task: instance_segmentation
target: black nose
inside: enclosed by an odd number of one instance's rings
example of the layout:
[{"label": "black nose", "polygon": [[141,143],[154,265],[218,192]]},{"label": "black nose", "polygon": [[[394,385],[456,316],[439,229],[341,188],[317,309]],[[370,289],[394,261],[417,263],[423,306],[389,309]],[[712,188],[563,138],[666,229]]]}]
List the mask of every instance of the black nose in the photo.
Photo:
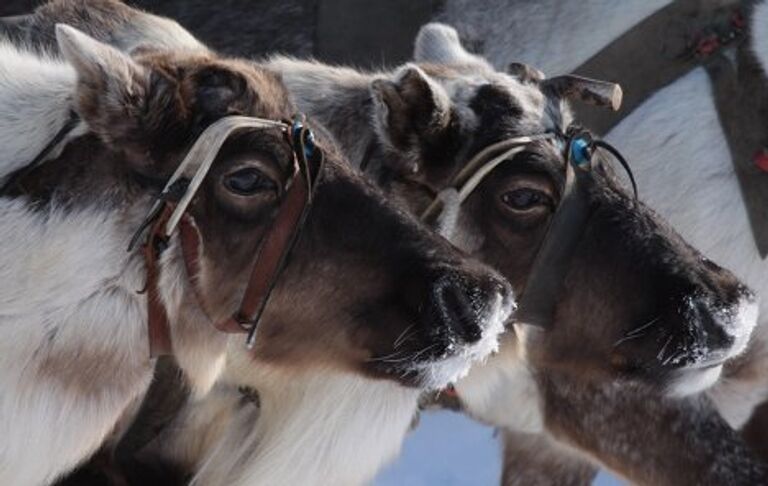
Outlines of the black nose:
[{"label": "black nose", "polygon": [[716,318],[715,314],[718,310],[722,311],[722,307],[718,306],[713,309],[713,305],[710,301],[697,298],[691,302],[690,311],[690,317],[700,324],[696,328],[695,336],[699,342],[713,350],[717,350],[730,347],[734,344],[735,338],[727,332],[724,326],[725,324]]},{"label": "black nose", "polygon": [[494,298],[503,297],[503,285],[496,282],[482,282],[464,275],[453,273],[447,273],[438,277],[433,283],[428,301],[423,309],[428,315],[433,324],[438,326],[437,332],[452,341],[468,344],[475,343],[482,338],[484,325],[483,320],[486,316],[485,310]]}]

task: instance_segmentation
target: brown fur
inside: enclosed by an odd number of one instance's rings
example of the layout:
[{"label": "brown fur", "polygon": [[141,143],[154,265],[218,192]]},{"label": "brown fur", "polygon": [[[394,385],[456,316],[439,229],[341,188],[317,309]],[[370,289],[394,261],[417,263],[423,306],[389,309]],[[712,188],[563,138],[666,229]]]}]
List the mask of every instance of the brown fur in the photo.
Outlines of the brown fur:
[{"label": "brown fur", "polygon": [[[704,398],[695,404],[690,401],[676,401],[659,396],[646,388],[619,384],[601,383],[573,383],[566,377],[552,374],[540,380],[545,395],[547,427],[557,437],[599,459],[605,465],[636,483],[646,485],[681,485],[764,484],[768,479],[768,469],[757,460]],[[660,440],[658,430],[663,430],[680,441]],[[653,447],[639,447],[651,443]],[[597,401],[601,407],[592,407]]]},{"label": "brown fur", "polygon": [[[585,461],[583,457],[547,436],[540,434],[528,434],[520,432],[504,431],[503,436],[504,448],[502,486],[546,486],[550,485],[565,486],[584,486],[591,485],[597,473],[597,467]],[[542,475],[541,470],[546,470],[546,474]]]},{"label": "brown fur", "polygon": [[[391,345],[414,318],[432,322],[432,310],[407,293],[423,294],[453,275],[463,278],[462,289],[472,290],[476,276],[480,291],[478,303],[506,289],[505,284],[474,262],[465,262],[444,242],[431,236],[412,219],[390,205],[373,188],[341,162],[342,158],[319,129],[320,143],[328,161],[314,199],[311,216],[266,309],[255,354],[263,359],[299,367],[331,364],[384,377],[390,372],[369,358],[392,353]],[[57,160],[44,164],[22,181],[25,194],[39,203],[87,205],[105,201],[119,206],[145,199],[146,189],[133,180],[135,173],[158,181],[170,176],[185,150],[209,123],[225,115],[240,114],[279,120],[290,119],[296,110],[276,75],[251,63],[218,58],[207,52],[148,51],[122,62],[121,79],[115,80],[83,61],[78,89],[78,111],[94,133],[72,143]],[[293,157],[282,135],[273,129],[229,139],[188,211],[198,223],[203,242],[202,271],[197,283],[205,302],[197,303],[190,293],[184,300],[189,310],[201,305],[214,321],[232,314],[244,290],[259,243],[277,205],[279,193],[245,199],[231,196],[220,185],[230,171],[243,167],[256,167],[266,174],[280,174],[275,187],[282,185]],[[408,342],[401,351],[418,351],[435,336],[442,342],[432,352],[421,355],[426,361],[443,354],[457,328],[444,332],[428,327],[418,330],[420,338]],[[192,332],[182,319],[173,337],[180,341]],[[398,233],[397,242],[383,238]],[[411,381],[417,377],[405,374],[404,380]]]},{"label": "brown fur", "polygon": [[[660,288],[655,271],[678,282],[682,288],[695,285],[722,302],[732,302],[743,290],[729,273],[705,262],[644,206],[632,202],[610,173],[600,175],[605,181],[605,191],[593,193],[594,203],[604,206],[600,217],[591,222],[593,231],[588,231],[566,285],[555,328],[536,344],[533,356],[541,368],[566,373],[572,382],[563,381],[568,391],[587,381],[616,377],[637,378],[653,383],[663,380],[669,370],[648,367],[649,360],[658,353],[669,336],[670,325],[659,324],[643,337],[616,349],[615,343],[629,331],[656,317],[657,311],[647,312],[664,297],[653,295],[653,291]],[[472,108],[480,115],[481,120],[474,146],[460,148],[427,142],[435,133],[411,125],[416,121],[433,120],[427,115],[434,104],[429,96],[411,96],[424,87],[411,77],[404,77],[402,87],[384,84],[380,90],[382,100],[395,110],[388,119],[393,134],[392,143],[405,164],[392,159],[393,151],[386,152],[384,185],[397,197],[408,201],[417,214],[428,202],[429,188],[442,187],[461,165],[467,155],[503,137],[534,131],[541,128],[535,120],[519,121],[520,113],[515,101],[490,86]],[[501,214],[493,199],[509,187],[534,184],[542,188],[541,177],[556,202],[562,183],[561,168],[555,160],[559,157],[544,147],[536,147],[533,153],[545,162],[537,167],[522,165],[502,170],[493,175],[466,204],[464,221],[474,221],[474,230],[486,238],[476,254],[503,271],[520,291],[525,285],[525,276],[546,229],[547,217],[538,216],[518,219],[512,223]],[[625,474],[646,478],[651,474],[632,463],[633,458],[616,458],[617,449],[604,448],[588,443],[578,443]],[[363,91],[348,98],[355,101],[348,106],[336,106],[328,116],[338,121],[332,128],[356,125],[353,120],[371,115],[359,105],[367,101]],[[562,425],[553,418],[549,421],[562,437],[584,437],[586,441],[597,432],[589,428],[578,426],[580,418],[561,409],[550,412],[564,422],[573,421],[573,426]],[[424,65],[423,70],[438,79],[451,79],[481,68],[437,67]],[[613,406],[619,402],[590,386],[585,387],[597,402],[602,397]],[[448,124],[437,128],[449,128],[453,140],[468,135],[454,125]],[[647,403],[649,395],[638,393],[632,399],[634,408]],[[578,409],[578,414],[594,410],[593,403],[584,398],[585,406]],[[418,173],[404,175],[400,168],[414,168],[414,160],[418,160]],[[340,129],[339,139],[358,136],[350,130]],[[662,461],[657,464],[661,471],[678,465]],[[652,413],[685,414],[671,405],[671,411]],[[692,461],[690,467],[703,468],[706,463]],[[554,123],[562,121],[562,114],[553,112]],[[683,332],[676,339],[683,345],[686,339]],[[647,263],[664,261],[652,270]],[[410,108],[404,100],[423,104]],[[653,423],[655,429],[663,429],[666,423]],[[627,303],[626,295],[632,295],[635,302]],[[624,421],[620,427],[637,427]],[[573,342],[581,343],[573,353]],[[627,327],[615,328],[617,321]],[[671,476],[682,481],[690,478]],[[637,416],[648,417],[648,411]]]}]

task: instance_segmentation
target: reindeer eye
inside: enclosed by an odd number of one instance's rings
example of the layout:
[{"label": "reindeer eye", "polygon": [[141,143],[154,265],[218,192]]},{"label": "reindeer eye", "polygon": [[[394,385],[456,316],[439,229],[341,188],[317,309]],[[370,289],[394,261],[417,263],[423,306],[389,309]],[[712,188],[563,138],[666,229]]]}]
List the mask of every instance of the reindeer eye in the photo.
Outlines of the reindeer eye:
[{"label": "reindeer eye", "polygon": [[504,193],[501,197],[502,202],[511,209],[518,211],[524,211],[543,206],[549,207],[553,207],[553,202],[549,196],[543,192],[534,189],[526,188],[522,188]]},{"label": "reindeer eye", "polygon": [[228,175],[224,180],[224,184],[227,189],[232,192],[239,195],[248,196],[267,191],[277,191],[277,185],[273,180],[257,169],[253,168],[245,168]]}]

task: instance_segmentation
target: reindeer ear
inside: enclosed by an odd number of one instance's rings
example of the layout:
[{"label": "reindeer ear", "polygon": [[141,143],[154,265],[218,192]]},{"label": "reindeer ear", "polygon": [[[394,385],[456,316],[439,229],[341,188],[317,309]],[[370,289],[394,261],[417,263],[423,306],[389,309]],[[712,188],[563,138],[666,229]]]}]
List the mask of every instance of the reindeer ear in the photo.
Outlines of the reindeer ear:
[{"label": "reindeer ear", "polygon": [[60,52],[76,71],[78,80],[77,97],[77,105],[79,113],[92,129],[108,142],[113,140],[127,124],[134,123],[140,117],[142,104],[146,94],[146,71],[129,57],[111,46],[106,45],[67,25],[56,24],[56,36]]},{"label": "reindeer ear", "polygon": [[450,122],[450,99],[441,86],[433,81],[416,65],[406,65],[396,76],[394,80],[379,79],[372,83],[371,90],[374,103],[374,122],[380,139],[393,150],[400,152],[407,152],[418,146],[420,140],[441,131]]},{"label": "reindeer ear", "polygon": [[445,64],[468,63],[486,63],[481,58],[468,52],[462,45],[457,31],[452,27],[439,23],[430,23],[423,26],[416,37],[414,53],[414,61],[422,63]]},{"label": "reindeer ear", "polygon": [[250,102],[248,95],[247,82],[241,74],[228,69],[217,67],[209,67],[196,74],[194,81],[196,105],[197,110],[206,117],[214,120],[230,114],[246,112],[247,108],[246,104]]}]

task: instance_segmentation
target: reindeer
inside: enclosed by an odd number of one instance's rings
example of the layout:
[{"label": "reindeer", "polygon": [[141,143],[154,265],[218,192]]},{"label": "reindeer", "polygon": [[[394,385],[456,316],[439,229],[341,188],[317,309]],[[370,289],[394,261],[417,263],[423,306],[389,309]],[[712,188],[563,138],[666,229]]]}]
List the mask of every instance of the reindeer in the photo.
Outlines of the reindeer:
[{"label": "reindeer", "polygon": [[[647,203],[670,221],[682,235],[709,257],[728,267],[762,296],[766,291],[766,263],[758,251],[740,193],[738,178],[724,132],[735,130],[720,122],[720,104],[737,111],[749,106],[763,117],[751,121],[763,127],[767,125],[765,92],[767,65],[766,23],[768,8],[765,2],[754,2],[747,25],[750,29],[748,40],[730,60],[714,59],[656,91],[651,91],[606,137],[619,145],[634,162],[634,168]],[[575,69],[642,19],[675,2],[638,2],[620,7],[610,2],[569,3],[557,2],[538,2],[535,6],[521,3],[511,10],[507,2],[493,2],[478,10],[462,0],[450,0],[440,18],[457,26],[461,34],[500,67],[512,59],[522,59],[548,69]],[[761,451],[763,459],[768,458],[765,421],[767,406],[763,405],[756,416],[749,422],[753,407],[768,398],[766,375],[768,348],[766,344],[765,301],[761,305],[756,336],[747,355],[736,361],[710,395],[731,426],[738,429],[743,427],[751,445]],[[515,483],[515,469],[505,472],[509,484],[532,484],[531,474],[547,481],[556,465],[552,462],[531,466],[529,475]],[[692,33],[683,26],[674,26],[663,39],[649,40],[644,48],[651,52],[662,52],[661,45],[674,47],[677,37]],[[507,463],[521,464],[510,456],[528,447],[530,434],[510,433],[506,441]],[[573,469],[573,479],[585,468],[593,471],[587,478],[572,484],[587,484],[595,472],[593,467],[581,460],[581,465]],[[731,76],[742,85],[731,92],[721,90],[722,79]],[[578,41],[574,49],[562,50],[565,38]],[[758,151],[760,143],[746,135],[754,144],[748,150]],[[718,3],[703,2],[702,6],[711,7]],[[764,177],[755,170],[752,179]],[[693,164],[682,164],[678,161],[697,161]],[[692,188],[681,194],[679,187]],[[562,461],[573,462],[566,454]],[[603,18],[612,18],[608,25]]]},{"label": "reindeer", "polygon": [[[370,159],[367,164],[379,173],[374,176],[395,194],[402,192],[404,198],[422,205],[427,204],[428,198],[423,195],[414,196],[415,188],[424,187],[423,181],[403,180],[396,176],[401,172],[409,173],[415,167],[429,165],[422,159],[428,149],[444,148],[434,140],[440,140],[440,117],[430,118],[430,109],[451,113],[451,117],[442,118],[455,122],[456,113],[465,115],[475,110],[466,99],[479,88],[489,83],[477,72],[489,77],[490,68],[480,60],[466,53],[458,43],[456,35],[441,27],[434,27],[424,31],[417,45],[417,59],[429,62],[429,66],[403,68],[400,73],[381,75],[367,75],[346,70],[282,59],[275,60],[272,64],[282,72],[291,91],[298,97],[299,103],[306,102],[309,111],[315,113],[336,131],[346,150],[353,160]],[[522,389],[536,388],[536,383],[532,381],[528,367],[520,364],[519,354],[514,343],[494,361],[505,366],[490,366],[475,373],[481,377],[479,387],[471,390],[471,384],[479,380],[460,381],[458,388],[470,409],[478,415],[493,413],[489,418],[510,426],[523,426],[534,431],[541,430],[541,414],[529,408],[523,413],[512,415],[500,407],[508,402],[495,398],[498,406],[493,407],[493,400],[488,400],[490,392],[499,381],[504,382],[516,377],[521,381]],[[574,340],[569,334],[579,327],[560,327],[561,338],[555,338],[539,349],[540,343],[530,348],[545,355],[534,360],[538,368],[547,370],[546,376],[556,383],[564,380],[558,378],[564,368],[571,365],[572,355],[562,359],[562,349]],[[706,406],[695,404],[690,409],[671,401],[667,405],[672,411],[668,412],[667,417],[677,417],[674,423],[683,424],[692,422],[685,412],[691,412],[691,416],[722,432],[720,440],[738,443],[727,431],[713,414],[693,414],[692,412]],[[683,377],[676,383],[675,391],[688,393],[707,386],[716,378],[720,371],[720,365],[715,365],[706,371],[696,365],[682,373]],[[580,360],[588,361],[589,357],[575,356],[581,370],[586,369],[593,375],[584,386],[595,391],[595,383],[599,384],[601,379],[612,376],[646,378],[653,387],[669,388],[669,382],[658,383],[642,375],[642,370],[615,370],[591,369],[591,361],[586,367]],[[658,470],[639,471],[634,465],[626,474],[640,481],[665,479],[671,482],[680,479],[669,468],[670,464],[657,459]],[[633,457],[621,457],[621,448],[617,446],[618,454],[608,448],[597,448],[592,455],[607,457],[606,461],[616,469],[623,460],[630,464]],[[379,112],[389,116],[377,116],[367,100],[377,98],[370,95],[371,84],[376,84],[374,92],[402,94],[401,99],[389,98],[392,103],[386,104],[384,94],[378,99]],[[520,84],[541,84],[537,74],[518,65],[513,68]],[[692,453],[689,457],[691,469],[699,471],[712,461],[712,455]],[[616,340],[637,345],[642,344],[630,341],[648,337],[644,333],[630,329],[627,337],[618,335]],[[392,136],[386,123],[391,119],[414,123],[406,129],[396,130]],[[656,345],[653,349],[656,357],[660,351],[668,351],[667,336],[662,339],[651,336]],[[484,236],[483,231],[456,231],[459,236],[463,234],[466,245],[472,245],[471,237]],[[570,433],[577,439],[585,433],[584,428],[578,425],[578,420],[574,420],[570,431],[560,433],[566,435]],[[457,156],[463,147],[447,147],[447,154],[438,152],[434,158]],[[659,392],[651,390],[645,395],[635,392],[631,393],[641,404]],[[440,175],[450,177],[450,167],[444,169],[448,176],[439,173],[432,164],[432,172],[422,169],[421,177]],[[732,469],[715,471],[710,480],[726,477],[731,478]],[[668,451],[653,450],[641,457],[663,458]],[[559,429],[563,429],[562,417],[548,417],[548,424],[556,423]],[[406,110],[410,115],[391,114],[390,105]],[[633,427],[625,427],[623,439],[631,442]],[[573,391],[573,387],[561,386],[566,396],[579,397]],[[755,469],[743,468],[744,478],[754,478]],[[505,385],[506,393],[518,398],[523,395]],[[438,121],[436,133],[430,133],[430,122]],[[393,144],[391,140],[404,140],[412,146]],[[392,165],[392,153],[399,154],[400,161]],[[496,72],[494,81],[502,80],[508,82],[502,74]],[[735,458],[744,450],[739,446],[734,446]],[[619,392],[603,392],[594,396],[611,396]],[[732,349],[734,355],[743,347],[743,342]],[[663,431],[669,420],[663,424],[657,422],[656,426]],[[557,352],[541,352],[551,345]],[[540,399],[534,396],[528,399],[535,405]],[[427,130],[417,123],[426,119]],[[670,442],[671,453],[680,450]],[[422,100],[429,100],[426,108],[418,103]],[[372,140],[381,145],[370,150]],[[583,394],[580,400],[587,401],[589,394]],[[653,321],[659,328],[656,332],[662,332],[663,326]],[[385,153],[386,161],[376,161]],[[748,314],[749,304],[742,307]],[[745,321],[749,321],[748,315],[741,315]],[[449,123],[453,128],[461,123]],[[701,450],[705,450],[707,444],[703,442]],[[741,468],[740,463],[735,463],[734,468]],[[338,106],[350,108],[342,111]],[[624,341],[624,337],[637,338]],[[371,118],[376,122],[371,127]],[[650,414],[639,414],[646,418]],[[442,64],[454,65],[448,68]],[[467,82],[466,87],[459,81]],[[704,261],[704,266],[711,265]],[[476,397],[474,403],[469,402]]]},{"label": "reindeer", "polygon": [[[444,386],[493,349],[513,304],[509,286],[498,274],[455,251],[448,243],[430,233],[349,168],[329,137],[311,121],[285,124],[296,111],[277,75],[262,67],[198,50],[142,50],[131,57],[68,26],[58,25],[55,34],[63,61],[40,57],[0,43],[3,181],[2,216],[4,227],[1,298],[4,305],[0,328],[3,339],[0,408],[0,484],[47,484],[88,457],[130,415],[152,380],[153,364],[147,344],[173,353],[197,397],[206,394],[221,373],[229,338],[212,325],[232,331],[252,330],[246,365],[291,375],[329,370],[354,381],[365,378],[383,388],[382,404],[413,413],[420,389]],[[292,226],[298,233],[286,265],[274,267],[274,280],[263,282],[258,270],[274,249],[275,225],[287,214],[299,216],[285,201],[302,201],[302,194],[312,196],[307,220]],[[172,173],[176,183],[161,193],[181,196],[153,224],[146,247],[125,250]],[[246,311],[254,282],[272,287],[256,317]],[[184,192],[184,171],[206,153],[209,173],[197,171]],[[169,342],[150,322],[165,313]],[[42,152],[31,164],[30,146]]]},{"label": "reindeer", "polygon": [[[542,342],[524,342],[523,351],[507,346],[485,366],[475,367],[470,375],[455,386],[469,413],[494,425],[503,425],[526,433],[541,432],[543,425],[564,440],[632,480],[646,484],[714,484],[740,477],[744,482],[764,477],[762,466],[746,465],[741,458],[751,457],[709,405],[696,399],[683,403],[658,395],[662,389],[674,396],[692,394],[715,382],[721,367],[695,366],[690,375],[670,383],[617,386],[601,371],[585,368],[580,361],[602,346],[584,343],[585,336],[600,335],[615,325],[614,321],[598,327],[594,319],[584,318],[579,323],[563,317],[566,323],[558,332],[558,320],[541,336]],[[387,80],[371,80],[350,71],[283,59],[273,61],[300,105],[321,118],[336,133],[353,160],[365,160],[373,139],[384,154],[400,153],[401,163],[393,169],[385,166],[378,176],[388,190],[412,204],[418,201],[417,212],[426,205],[423,187],[444,187],[449,156],[438,151],[431,166],[427,158],[435,147],[443,147],[440,130],[435,130],[436,111],[445,113],[444,133],[456,128],[455,113],[483,112],[466,101],[473,87],[479,91],[494,83],[477,79],[485,64],[462,49],[454,31],[441,26],[424,27],[417,40],[415,58],[421,65],[404,69]],[[454,242],[476,255],[472,247],[488,251],[478,240],[496,235],[492,223],[486,221],[493,203],[478,203],[471,216],[453,217],[471,228],[454,230]],[[646,333],[659,324],[653,317],[604,346],[609,349],[648,338]],[[703,435],[692,431],[682,444],[673,439],[660,448],[658,441],[648,442],[645,437],[666,437],[671,424],[679,430],[708,430]],[[612,396],[618,411],[629,401],[639,413],[626,417],[620,413],[606,414],[602,427],[597,429],[601,409]],[[738,359],[729,365],[749,381],[760,359]],[[538,73],[517,64],[511,70],[522,83],[540,84]],[[519,265],[515,258],[498,251],[480,257],[504,271],[498,264]],[[667,340],[656,337],[650,347],[662,361],[668,351]],[[712,452],[718,443],[733,443],[733,455],[717,458]],[[484,126],[474,126],[474,136],[463,136],[476,140],[491,131],[498,118]],[[535,438],[514,445],[516,450],[539,453]],[[585,476],[591,480],[595,470],[580,459],[570,459]],[[516,116],[529,98],[517,95],[524,100],[508,104],[508,111]],[[364,86],[371,86],[374,109],[365,110]],[[364,126],[366,116],[374,121],[367,138],[353,128]],[[746,304],[742,317],[751,322],[755,318],[755,307]],[[542,474],[543,482],[559,481],[549,466]],[[389,127],[393,119],[410,125],[398,132]],[[593,376],[575,378],[569,367]],[[660,406],[643,409],[649,399],[660,401]],[[330,108],[334,103],[353,107],[350,111]],[[533,484],[531,476],[520,476],[520,484]],[[557,406],[558,402],[572,406],[577,413]],[[459,156],[478,150],[454,149]],[[620,378],[632,377],[632,371],[622,370]],[[500,111],[504,101],[486,108]],[[561,454],[565,461],[575,456],[570,451]],[[391,172],[401,171],[409,175],[401,179]],[[730,356],[736,356],[745,348],[745,342]],[[517,472],[510,468],[505,474],[513,479]],[[653,444],[650,449],[637,450],[641,444]],[[714,470],[709,466],[713,463],[727,465]],[[529,365],[519,361],[524,352]],[[564,444],[553,451],[572,448]],[[706,437],[717,429],[717,438]],[[573,308],[567,315],[581,315]],[[406,145],[397,145],[397,140],[406,140]],[[536,388],[540,388],[543,396],[537,397]],[[514,282],[514,274],[504,272]],[[375,159],[367,165],[377,167]],[[312,78],[313,87],[304,81]],[[698,443],[690,449],[690,440]]]},{"label": "reindeer", "polygon": [[[680,402],[663,396],[663,390],[672,394],[692,393],[713,384],[728,356],[740,354],[747,342],[730,341],[735,346],[711,362],[694,360],[691,366],[648,373],[648,364],[624,367],[646,352],[649,360],[670,364],[681,350],[673,351],[665,344],[674,340],[668,333],[671,323],[659,324],[655,317],[643,318],[636,326],[614,329],[617,322],[627,321],[602,315],[604,303],[593,302],[587,309],[601,310],[594,316],[580,306],[588,302],[583,296],[566,307],[543,334],[517,323],[520,340],[511,335],[486,366],[475,367],[467,378],[456,383],[459,394],[471,413],[482,414],[491,409],[506,421],[541,430],[544,427],[593,453],[611,467],[622,471],[628,478],[647,484],[715,483],[726,481],[765,481],[765,468],[752,458],[735,435],[705,401]],[[477,147],[450,147],[450,140],[475,140],[481,147],[492,142],[481,137],[493,130],[490,126],[520,127],[498,115],[507,110],[524,120],[519,124],[529,130],[537,120],[530,114],[543,112],[524,104],[537,98],[526,88],[540,83],[516,83],[498,74],[485,74],[500,84],[502,79],[523,92],[503,92],[487,104],[471,107],[473,90],[493,85],[482,80],[456,86],[481,71],[476,62],[462,58],[467,67],[450,66],[444,56],[457,46],[446,45],[443,26],[428,29],[416,46],[421,59],[434,65],[407,66],[397,73],[365,75],[344,69],[280,58],[269,63],[281,74],[300,106],[319,117],[337,136],[352,160],[367,160],[367,168],[392,196],[408,203],[420,215],[434,197],[434,187],[443,187],[465,160],[461,156],[478,151]],[[534,242],[525,239],[527,227],[506,242],[515,241],[515,248],[493,248],[504,235],[486,215],[497,216],[492,201],[482,199],[502,197],[517,176],[522,178],[523,200],[530,199],[526,189],[544,192],[534,207],[519,210],[523,222],[529,211],[541,210],[548,183],[537,179],[542,173],[502,172],[502,180],[475,194],[475,199],[461,208],[453,226],[454,242],[501,269],[519,291],[525,289],[526,264],[521,255],[535,256],[536,244],[544,234],[533,235]],[[201,484],[247,484],[257,482],[264,472],[263,450],[257,434],[226,435],[202,464],[197,477]],[[588,424],[600,423],[599,407],[590,415],[582,407],[573,411],[552,405],[562,400],[575,406],[611,398],[617,410],[629,403],[638,410],[634,421],[607,437],[614,442],[578,443],[580,437],[595,437],[585,433]],[[688,436],[670,439],[663,448],[656,442],[639,454],[626,446],[647,435],[667,436],[670,426],[690,432]],[[597,280],[580,281],[602,264],[599,258],[589,258],[590,264],[571,276],[574,285],[560,297],[562,306],[569,298],[568,292],[599,284]],[[743,319],[747,330],[755,312],[749,298],[737,291],[733,317]],[[697,256],[685,259],[700,262],[699,272],[715,271],[718,289],[738,289],[722,278],[729,274]],[[494,394],[510,394],[518,403],[532,402],[534,409],[506,409],[500,407],[507,403]],[[235,412],[229,430],[250,430],[243,424],[254,420]],[[729,444],[729,455],[716,457],[716,444]],[[476,124],[462,124],[460,116],[474,112]],[[343,455],[328,467],[339,477]],[[604,428],[623,416],[619,412],[607,415]],[[255,427],[268,427],[272,418],[261,415]],[[567,352],[577,338],[583,353]],[[660,402],[658,407],[644,407],[651,396]],[[610,254],[609,244],[596,253],[603,258]],[[483,108],[494,115],[482,125]],[[606,354],[597,359],[594,350],[606,349]],[[502,103],[511,99],[516,103],[501,110]],[[628,385],[616,385],[614,379],[631,381]],[[192,425],[192,434],[207,437]],[[178,444],[192,440],[186,433]],[[733,331],[742,324],[726,323]],[[254,449],[262,453],[230,452]],[[697,254],[680,242],[686,253]],[[619,261],[638,261],[629,255]],[[600,301],[612,293],[600,292]],[[526,342],[528,331],[536,336]],[[686,343],[678,342],[684,354]],[[366,445],[353,442],[359,450]]]}]

